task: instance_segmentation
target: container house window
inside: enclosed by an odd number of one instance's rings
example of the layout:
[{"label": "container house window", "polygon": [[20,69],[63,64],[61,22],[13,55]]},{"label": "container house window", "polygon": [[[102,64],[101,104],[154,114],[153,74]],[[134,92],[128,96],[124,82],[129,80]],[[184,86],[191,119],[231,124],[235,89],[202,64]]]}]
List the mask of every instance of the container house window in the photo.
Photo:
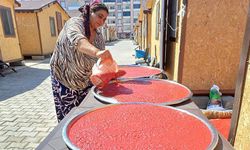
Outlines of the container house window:
[{"label": "container house window", "polygon": [[49,17],[50,25],[51,36],[56,36],[55,22],[54,17]]},{"label": "container house window", "polygon": [[155,39],[158,40],[159,39],[160,25],[160,4],[158,1],[156,8],[156,26],[155,35]]},{"label": "container house window", "polygon": [[62,17],[60,12],[56,12],[56,17],[57,25],[58,35],[62,29]]},{"label": "container house window", "polygon": [[10,8],[0,6],[0,12],[2,24],[5,37],[6,36],[15,36],[14,26],[13,25],[13,21],[12,17],[11,10]]}]

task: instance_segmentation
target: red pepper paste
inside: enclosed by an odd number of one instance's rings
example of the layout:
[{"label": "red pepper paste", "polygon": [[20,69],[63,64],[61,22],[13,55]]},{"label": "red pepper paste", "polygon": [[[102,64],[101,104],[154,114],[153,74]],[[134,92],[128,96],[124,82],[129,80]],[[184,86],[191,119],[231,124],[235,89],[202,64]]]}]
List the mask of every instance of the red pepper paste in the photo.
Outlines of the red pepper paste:
[{"label": "red pepper paste", "polygon": [[212,135],[209,129],[203,122],[192,116],[177,110],[171,109],[170,108],[143,104],[124,104],[122,105],[115,105],[92,111],[80,117],[68,126],[68,137],[73,144],[81,149],[132,149],[130,150],[139,149],[153,149],[196,150],[206,150],[212,141]]},{"label": "red pepper paste", "polygon": [[151,68],[147,67],[133,66],[120,66],[118,67],[126,72],[127,73],[123,76],[121,77],[126,78],[133,78],[144,77],[148,77],[154,75],[160,74],[162,72],[158,69]]},{"label": "red pepper paste", "polygon": [[103,96],[109,97],[113,97],[114,98],[120,102],[146,102],[157,103],[170,102],[183,99],[188,97],[190,95],[190,91],[186,88],[180,85],[165,81],[157,80],[133,80],[129,81],[120,83],[113,83],[108,85],[104,88],[102,89],[100,94]]}]

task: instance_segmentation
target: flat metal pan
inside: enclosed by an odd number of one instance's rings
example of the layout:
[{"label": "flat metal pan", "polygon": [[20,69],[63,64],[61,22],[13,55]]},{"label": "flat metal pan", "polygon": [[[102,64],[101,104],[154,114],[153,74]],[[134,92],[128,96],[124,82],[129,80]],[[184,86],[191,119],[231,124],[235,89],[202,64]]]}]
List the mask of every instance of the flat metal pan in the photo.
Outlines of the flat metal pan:
[{"label": "flat metal pan", "polygon": [[147,66],[131,65],[119,65],[119,69],[123,70],[127,73],[125,75],[120,78],[145,78],[154,77],[152,76],[161,75],[159,74],[164,73],[164,71],[158,68]]},{"label": "flat metal pan", "polygon": [[[83,112],[75,116],[68,121],[64,126],[62,132],[63,139],[67,146],[71,149],[75,150],[80,149],[70,140],[69,135],[70,130],[74,125],[78,124],[82,125],[82,123],[87,123],[87,129],[85,128],[88,135],[96,135],[88,131],[93,131],[98,130],[97,132],[101,134],[101,135],[106,134],[101,138],[105,138],[103,140],[99,139],[101,141],[106,140],[105,136],[106,137],[112,137],[112,133],[108,132],[102,133],[105,131],[101,129],[103,128],[97,128],[96,125],[95,121],[91,122],[91,117],[94,121],[93,113],[98,116],[102,116],[106,109],[117,107],[119,109],[114,109],[111,111],[115,110],[114,113],[107,112],[111,117],[117,114],[123,114],[124,110],[126,112],[132,110],[131,112],[125,114],[137,114],[132,112],[139,109],[147,110],[151,113],[152,107],[155,110],[159,109],[164,110],[161,108],[166,108],[166,112],[175,112],[173,113],[177,115],[164,116],[163,123],[166,119],[165,123],[171,124],[171,130],[180,130],[180,128],[186,130],[190,129],[190,127],[194,129],[193,124],[191,120],[196,122],[200,122],[199,125],[203,125],[202,129],[207,129],[206,132],[210,133],[210,135],[207,144],[207,150],[213,150],[217,146],[218,140],[218,134],[214,127],[202,118],[185,110],[179,109],[169,106],[164,106],[155,104],[143,103],[124,103],[122,104],[113,104]],[[186,118],[191,119],[189,123],[184,126],[175,126],[175,122],[176,118],[186,116],[184,115],[188,116],[181,120],[185,122],[189,121],[184,119]],[[111,120],[104,118],[100,123],[100,125],[104,125],[107,123],[111,125],[111,126],[105,129],[106,130],[112,129],[112,124],[116,124],[117,120]],[[149,115],[145,115],[141,117],[137,120],[142,122],[143,126],[148,126],[148,123],[144,123],[145,119]],[[192,138],[199,137],[204,134],[197,125],[196,131],[200,135],[192,135]],[[122,119],[122,121],[118,123],[126,123],[121,126],[127,126],[126,124],[130,125],[132,124],[122,117],[117,117]],[[192,142],[199,144],[199,140],[205,140],[201,138],[192,140]],[[95,123],[94,130],[92,130],[92,123]],[[185,135],[184,137],[191,138],[191,135]],[[161,125],[161,121],[159,128],[166,127],[163,125]],[[169,145],[169,147],[174,148],[176,145]],[[174,139],[172,140],[182,141],[182,139]],[[181,143],[185,146],[190,143]],[[128,130],[124,130],[127,132],[132,131],[128,128]],[[80,135],[86,135],[82,131]],[[170,128],[166,128],[165,130],[170,131]],[[154,139],[154,136],[150,136],[150,138]],[[150,106],[150,109],[144,109]],[[127,109],[123,109],[124,105]],[[115,128],[120,129],[116,125]],[[177,134],[177,131],[172,133]],[[154,116],[159,118],[160,116]],[[79,122],[77,121],[83,119]],[[94,145],[95,143],[99,141],[95,141]],[[132,105],[132,109],[130,109],[131,107]],[[86,117],[88,118],[86,121]],[[134,129],[132,132],[134,133]],[[165,113],[163,114],[169,114]],[[166,132],[160,132],[165,133]],[[126,116],[129,117],[131,116]],[[87,145],[90,146],[92,145]]]},{"label": "flat metal pan", "polygon": [[[127,102],[146,102],[159,104],[164,105],[171,105],[178,104],[190,99],[193,95],[190,89],[183,85],[173,81],[167,80],[158,79],[144,78],[138,78],[134,79],[119,79],[115,81],[110,82],[107,86],[102,89],[98,89],[96,86],[92,87],[91,91],[97,100],[98,100],[106,104],[113,104]],[[153,85],[155,84],[160,84],[159,88],[158,85]],[[153,96],[155,95],[159,97],[159,98]],[[125,86],[128,85],[128,87]]]}]

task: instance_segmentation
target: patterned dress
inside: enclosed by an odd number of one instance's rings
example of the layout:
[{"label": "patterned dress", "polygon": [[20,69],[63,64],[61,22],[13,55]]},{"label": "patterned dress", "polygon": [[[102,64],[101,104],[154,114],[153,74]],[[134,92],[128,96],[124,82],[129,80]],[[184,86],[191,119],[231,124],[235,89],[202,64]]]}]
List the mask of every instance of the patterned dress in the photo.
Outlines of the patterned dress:
[{"label": "patterned dress", "polygon": [[[70,18],[66,23],[63,28],[58,37],[54,51],[51,60],[50,64],[51,68],[51,73],[52,87],[58,121],[59,123],[69,111],[74,107],[78,106],[83,100],[88,93],[91,86],[90,80],[89,78],[92,72],[91,71],[93,66],[96,62],[97,58],[87,55],[79,51],[77,47],[78,43],[80,39],[86,38],[84,24],[83,25],[84,20],[82,16]],[[105,49],[105,44],[101,32],[97,30],[93,45],[97,47],[98,49],[103,50]]]}]

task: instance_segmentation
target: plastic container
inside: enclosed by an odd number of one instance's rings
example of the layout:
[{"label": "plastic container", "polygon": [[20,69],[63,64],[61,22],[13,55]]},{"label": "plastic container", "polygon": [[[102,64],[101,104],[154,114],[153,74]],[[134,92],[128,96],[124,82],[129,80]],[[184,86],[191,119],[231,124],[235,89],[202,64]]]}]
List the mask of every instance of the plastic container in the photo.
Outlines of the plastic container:
[{"label": "plastic container", "polygon": [[147,53],[143,50],[135,50],[135,57],[138,58],[144,58],[146,54]]},{"label": "plastic container", "polygon": [[114,79],[118,70],[118,68],[117,64],[114,60],[102,61],[100,58],[94,66],[93,66],[92,70],[92,74],[90,78],[91,82],[96,86],[100,88],[103,88],[113,77]]}]

